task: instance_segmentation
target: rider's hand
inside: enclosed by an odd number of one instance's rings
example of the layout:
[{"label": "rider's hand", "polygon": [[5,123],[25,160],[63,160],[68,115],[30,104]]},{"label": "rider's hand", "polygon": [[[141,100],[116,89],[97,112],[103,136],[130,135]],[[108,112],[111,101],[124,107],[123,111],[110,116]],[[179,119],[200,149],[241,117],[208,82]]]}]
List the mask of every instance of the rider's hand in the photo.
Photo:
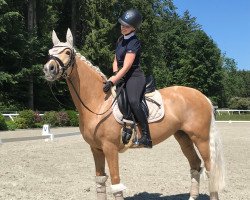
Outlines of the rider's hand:
[{"label": "rider's hand", "polygon": [[115,85],[119,87],[123,85],[122,84],[125,82],[124,78],[122,78],[118,80],[115,84]]},{"label": "rider's hand", "polygon": [[114,85],[112,81],[107,81],[103,87],[103,91],[106,93],[110,90],[113,85]]}]

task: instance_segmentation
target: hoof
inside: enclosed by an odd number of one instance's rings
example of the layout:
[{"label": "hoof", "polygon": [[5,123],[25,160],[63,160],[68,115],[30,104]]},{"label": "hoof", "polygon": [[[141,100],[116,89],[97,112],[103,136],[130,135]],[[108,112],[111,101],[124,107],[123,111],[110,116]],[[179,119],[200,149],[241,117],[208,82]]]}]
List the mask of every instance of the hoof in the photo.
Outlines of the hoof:
[{"label": "hoof", "polygon": [[210,195],[210,200],[219,200],[218,192],[211,192]]},{"label": "hoof", "polygon": [[123,193],[122,192],[118,192],[118,193],[113,194],[115,198],[115,200],[124,200],[123,195]]}]

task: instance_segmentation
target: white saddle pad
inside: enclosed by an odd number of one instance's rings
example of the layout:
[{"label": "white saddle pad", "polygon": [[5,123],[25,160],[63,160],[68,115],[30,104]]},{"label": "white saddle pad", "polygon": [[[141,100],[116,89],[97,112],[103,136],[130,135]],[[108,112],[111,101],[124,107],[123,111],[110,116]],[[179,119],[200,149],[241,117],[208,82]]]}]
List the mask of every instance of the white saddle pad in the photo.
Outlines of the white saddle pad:
[{"label": "white saddle pad", "polygon": [[[148,94],[146,94],[146,96],[155,101],[159,104],[160,104],[160,107],[154,103],[146,100],[149,110],[148,124],[159,120],[163,118],[164,114],[164,109],[162,97],[159,91],[157,89],[156,91]],[[121,124],[123,124],[123,116],[118,107],[118,105],[116,101],[113,106],[113,114],[115,119]]]}]

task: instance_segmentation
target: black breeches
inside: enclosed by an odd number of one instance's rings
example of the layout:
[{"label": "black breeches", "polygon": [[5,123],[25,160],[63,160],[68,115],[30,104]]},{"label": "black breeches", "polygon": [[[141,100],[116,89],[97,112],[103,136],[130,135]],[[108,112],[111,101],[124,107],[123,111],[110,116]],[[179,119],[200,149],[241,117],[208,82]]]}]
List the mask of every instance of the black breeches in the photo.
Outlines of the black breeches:
[{"label": "black breeches", "polygon": [[127,95],[129,103],[130,103],[131,109],[136,119],[139,123],[140,124],[142,129],[148,129],[148,126],[146,114],[144,112],[141,106],[142,99],[145,87],[146,81],[144,76],[138,76],[136,77],[131,77],[127,80],[126,84],[125,88],[126,86]]}]

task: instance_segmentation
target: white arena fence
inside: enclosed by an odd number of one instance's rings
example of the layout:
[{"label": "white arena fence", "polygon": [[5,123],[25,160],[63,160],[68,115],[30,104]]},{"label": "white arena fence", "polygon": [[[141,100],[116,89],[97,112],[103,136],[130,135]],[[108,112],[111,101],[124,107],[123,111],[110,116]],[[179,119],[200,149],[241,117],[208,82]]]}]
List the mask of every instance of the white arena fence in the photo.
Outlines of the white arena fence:
[{"label": "white arena fence", "polygon": [[[250,110],[245,110],[229,109],[218,109],[218,107],[216,106],[214,106],[214,112],[215,114],[222,115],[222,113],[227,113],[229,115],[237,114],[241,115],[243,113],[250,113]],[[4,117],[9,118],[13,121],[14,121],[14,118],[19,115],[18,112],[14,112],[16,113],[10,113],[2,114]],[[228,123],[235,122],[250,122],[250,121],[234,121],[228,120],[230,121],[217,121],[220,122],[230,122]],[[42,114],[39,114],[39,116],[43,116],[45,114],[40,113]]]},{"label": "white arena fence", "polygon": [[228,113],[230,115],[236,113],[238,113],[240,116],[240,114],[249,112],[250,114],[250,110],[244,110],[230,109],[218,109],[214,110],[219,114],[217,115],[220,115],[224,112]]},{"label": "white arena fence", "polygon": [[[235,115],[239,115],[250,114],[250,110],[246,110],[234,109],[217,109],[215,106],[214,108],[214,112],[215,116],[219,116],[227,114],[227,115],[231,116]],[[230,120],[230,119],[225,121],[221,120],[216,120],[216,122],[223,123],[223,122],[226,123],[224,122],[232,123],[236,122],[241,123],[250,123],[250,120],[246,120],[242,121],[238,120]]]},{"label": "white arena fence", "polygon": [[[16,113],[11,113],[7,114],[2,114],[3,116],[9,118],[13,121],[14,121],[14,117],[18,116],[20,114]],[[45,114],[39,114],[39,116],[43,116]]]}]

